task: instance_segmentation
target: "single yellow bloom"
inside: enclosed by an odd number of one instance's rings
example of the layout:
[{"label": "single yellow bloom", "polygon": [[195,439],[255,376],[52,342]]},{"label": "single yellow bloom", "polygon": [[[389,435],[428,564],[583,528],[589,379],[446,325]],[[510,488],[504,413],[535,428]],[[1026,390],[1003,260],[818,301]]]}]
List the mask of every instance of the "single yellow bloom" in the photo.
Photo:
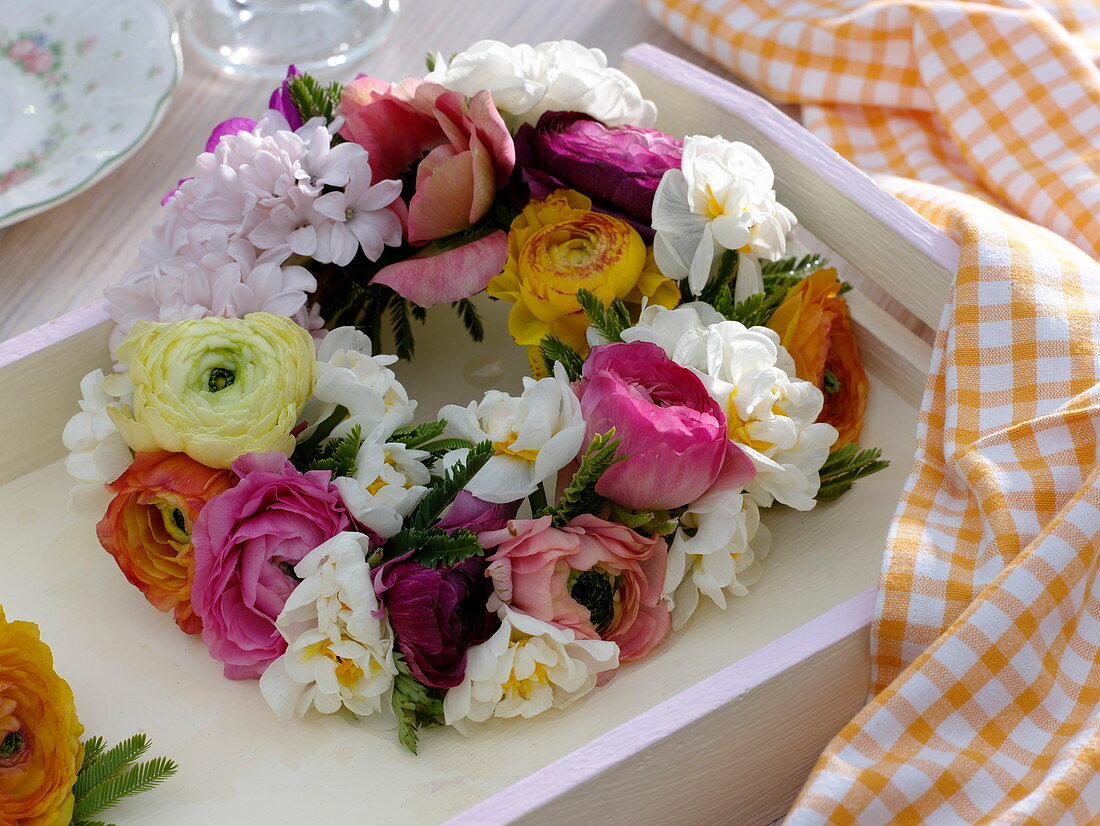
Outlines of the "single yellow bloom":
[{"label": "single yellow bloom", "polygon": [[211,468],[227,468],[243,453],[272,451],[291,452],[296,441],[291,434],[305,403],[313,392],[316,368],[315,347],[308,332],[288,318],[267,313],[253,313],[241,318],[212,317],[168,323],[138,322],[118,349],[119,360],[127,364],[134,394],[131,407],[111,407],[108,412],[128,445],[136,452],[163,450],[182,453]]},{"label": "single yellow bloom", "polygon": [[0,606],[0,823],[17,823],[21,826],[67,826],[71,820],[74,804],[73,787],[84,755],[80,739],[84,730],[77,717],[73,694],[68,684],[55,673],[51,650],[40,639],[36,624],[19,621],[7,621]]},{"label": "single yellow bloom", "polygon": [[576,298],[578,289],[587,289],[606,305],[617,299],[640,305],[643,299],[672,309],[680,302],[677,283],[661,275],[641,236],[624,220],[591,210],[591,199],[576,191],[560,188],[541,201],[531,202],[513,221],[509,235],[509,256],[501,274],[492,279],[486,289],[490,296],[514,302],[509,318],[509,331],[518,344],[536,346],[552,332],[583,355],[588,349],[585,333],[589,324]]}]

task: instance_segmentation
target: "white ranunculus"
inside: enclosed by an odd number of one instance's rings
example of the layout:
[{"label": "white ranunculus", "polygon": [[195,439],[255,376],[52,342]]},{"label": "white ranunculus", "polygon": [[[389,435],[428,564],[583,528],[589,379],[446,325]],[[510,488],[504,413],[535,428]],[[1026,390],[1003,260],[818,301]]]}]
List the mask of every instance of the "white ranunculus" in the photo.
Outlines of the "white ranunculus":
[{"label": "white ranunculus", "polygon": [[301,581],[288,599],[275,624],[289,645],[285,654],[271,664],[260,678],[260,688],[265,700],[281,720],[303,715],[312,707],[327,715],[345,707],[361,717],[389,712],[388,698],[397,670],[393,655],[393,634],[380,609],[367,559],[370,549],[367,536],[346,531],[336,535],[306,555],[294,568]]},{"label": "white ranunculus", "polygon": [[759,577],[757,561],[765,556],[770,546],[770,531],[760,522],[759,507],[751,497],[734,491],[722,491],[706,495],[688,507],[680,519],[680,528],[670,546],[664,593],[672,608],[673,629],[679,631],[698,607],[700,593],[706,596],[722,609],[726,607],[726,593],[742,597]]},{"label": "white ranunculus", "polygon": [[467,721],[483,722],[492,717],[532,717],[551,708],[565,708],[594,688],[599,674],[617,669],[619,661],[619,648],[613,641],[578,639],[574,632],[505,607],[500,612],[502,623],[497,632],[485,642],[468,649],[466,672],[462,683],[448,691],[444,699],[444,721],[465,733]]},{"label": "white ranunculus", "polygon": [[335,478],[333,482],[349,512],[362,524],[387,540],[401,530],[404,518],[412,512],[427,493],[431,474],[424,462],[431,456],[427,451],[411,449],[401,443],[365,442],[356,456],[356,470],[354,476]]},{"label": "white ranunculus", "polygon": [[653,343],[661,347],[672,360],[681,365],[703,371],[706,367],[706,340],[709,326],[725,320],[711,305],[701,302],[689,302],[670,310],[659,305],[649,305],[642,312],[637,324],[624,330],[620,335],[623,342],[643,341]]},{"label": "white ranunculus", "polygon": [[493,443],[496,452],[466,486],[470,493],[486,502],[497,503],[513,502],[534,492],[539,484],[554,476],[577,456],[584,439],[585,427],[578,400],[561,365],[555,365],[555,375],[538,380],[525,377],[523,393],[517,398],[496,390],[486,392],[481,402],[471,402],[466,408],[450,404],[440,410],[439,418],[448,420],[448,433],[476,443],[487,440]]},{"label": "white ranunculus", "polygon": [[112,495],[104,486],[117,479],[129,466],[133,460],[133,455],[107,411],[109,405],[124,407],[130,403],[128,399],[119,399],[107,393],[103,386],[104,376],[102,370],[96,369],[84,376],[80,384],[82,398],[79,403],[80,411],[71,417],[64,428],[62,441],[70,453],[66,460],[66,468],[76,483],[70,491],[69,507],[74,514],[101,517]]},{"label": "white ranunculus", "polygon": [[713,137],[691,136],[685,138],[681,168],[668,170],[662,178],[653,201],[654,252],[656,262],[664,275],[677,280],[687,278],[690,288],[697,293],[705,286],[723,249],[740,251],[738,276],[734,298],[740,300],[763,289],[758,259],[776,260],[785,253],[788,238],[796,222],[795,216],[775,199],[773,170],[761,154],[746,144]]},{"label": "white ranunculus", "polygon": [[621,71],[608,67],[606,55],[600,49],[591,49],[569,40],[545,42],[534,46],[526,44],[511,46],[498,41],[481,40],[448,61],[440,53],[435,55],[435,67],[424,79],[472,97],[482,89],[490,92],[498,109],[513,129],[525,122],[534,125],[546,111],[573,111],[587,114],[611,126],[628,125],[651,127],[656,119],[656,106],[643,98],[637,84]]},{"label": "white ranunculus", "polygon": [[369,337],[352,327],[342,327],[331,331],[323,339],[318,350],[317,378],[313,396],[305,405],[301,419],[310,425],[298,435],[298,440],[303,441],[312,435],[317,425],[325,421],[340,405],[348,409],[348,416],[332,430],[331,438],[343,438],[358,424],[362,437],[370,443],[386,438],[396,430],[412,422],[416,406],[389,366],[398,360],[394,355],[371,355],[371,343]]}]

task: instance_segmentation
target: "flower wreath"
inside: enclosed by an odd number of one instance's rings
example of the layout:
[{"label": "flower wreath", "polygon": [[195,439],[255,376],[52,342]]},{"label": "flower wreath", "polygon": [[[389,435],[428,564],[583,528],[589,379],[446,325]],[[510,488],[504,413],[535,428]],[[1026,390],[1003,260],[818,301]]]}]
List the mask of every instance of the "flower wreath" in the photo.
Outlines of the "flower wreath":
[{"label": "flower wreath", "polygon": [[[278,717],[342,711],[397,725],[400,741],[416,752],[418,728],[533,715],[570,704],[610,678],[620,664],[645,657],[688,621],[703,595],[719,606],[746,592],[770,539],[760,511],[778,503],[805,512],[886,463],[857,445],[868,385],[856,351],[842,284],[819,256],[787,257],[794,215],[776,200],[770,164],[746,144],[701,135],[679,139],[655,130],[656,107],[601,52],[567,41],[515,47],[484,40],[448,60],[435,55],[426,76],[393,84],[369,77],[327,86],[291,68],[260,122],[238,117],[217,126],[190,176],[163,200],[164,214],[141,251],[141,269],[108,291],[115,373],[85,376],[81,409],[65,429],[75,508],[102,514],[97,537],[130,581],[187,633],[199,634],[230,679],[254,678]],[[482,324],[471,298],[481,292],[510,303],[509,333],[528,350],[533,374],[517,397],[497,390],[422,422],[391,366],[414,352],[412,326],[429,306],[451,303],[476,340]],[[396,355],[376,355],[384,325],[391,328]]]}]

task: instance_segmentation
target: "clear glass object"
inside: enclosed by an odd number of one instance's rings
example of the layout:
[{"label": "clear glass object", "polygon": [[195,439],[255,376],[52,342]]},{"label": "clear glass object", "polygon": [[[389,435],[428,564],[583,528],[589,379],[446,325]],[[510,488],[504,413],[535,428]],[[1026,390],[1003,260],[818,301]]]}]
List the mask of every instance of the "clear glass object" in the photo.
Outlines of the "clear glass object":
[{"label": "clear glass object", "polygon": [[386,37],[398,10],[400,0],[192,0],[183,15],[182,26],[185,37],[201,56],[227,73],[259,77],[282,77],[291,62],[301,70],[315,73],[357,62],[377,46]]}]

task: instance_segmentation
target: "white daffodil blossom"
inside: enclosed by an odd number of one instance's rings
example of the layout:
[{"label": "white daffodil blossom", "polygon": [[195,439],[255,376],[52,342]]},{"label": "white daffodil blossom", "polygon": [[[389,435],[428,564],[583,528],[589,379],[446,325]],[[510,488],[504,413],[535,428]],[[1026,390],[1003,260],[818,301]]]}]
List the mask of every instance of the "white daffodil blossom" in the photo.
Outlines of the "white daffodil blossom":
[{"label": "white daffodil blossom", "polygon": [[448,60],[440,53],[434,54],[434,68],[424,79],[472,97],[481,90],[490,90],[495,104],[512,130],[524,123],[535,124],[543,113],[550,111],[571,111],[586,114],[612,126],[627,125],[651,127],[656,119],[656,106],[644,98],[637,84],[619,69],[609,68],[605,53],[568,40],[511,46],[495,40],[481,40]]},{"label": "white daffodil blossom", "polygon": [[69,508],[74,514],[101,517],[111,497],[104,485],[117,479],[133,462],[133,455],[107,411],[108,406],[126,407],[131,400],[115,398],[104,389],[104,375],[102,370],[96,369],[84,376],[80,384],[82,398],[79,403],[80,411],[72,416],[66,424],[61,439],[70,453],[66,460],[66,468],[76,482],[70,491]]},{"label": "white daffodil blossom", "polygon": [[663,274],[676,280],[687,279],[692,292],[699,293],[707,283],[722,250],[737,250],[740,254],[734,299],[738,301],[764,289],[758,259],[776,260],[785,253],[789,236],[796,222],[795,215],[776,200],[773,169],[758,151],[746,144],[713,137],[689,136],[684,141],[681,168],[666,171],[655,193],[652,212],[655,233],[654,252],[656,262]]},{"label": "white daffodil blossom", "polygon": [[730,438],[742,446],[753,462],[758,473],[747,489],[762,508],[778,501],[800,510],[813,509],[819,484],[818,472],[838,434],[831,424],[815,422],[825,401],[822,392],[812,384],[794,377],[794,362],[774,331],[763,327],[748,328],[737,322],[725,320],[711,321],[714,315],[705,305],[690,304],[673,310],[655,306],[645,308],[638,323],[621,334],[625,341],[650,341],[663,348],[669,357],[698,374],[711,395],[726,412]]},{"label": "white daffodil blossom", "polygon": [[798,510],[813,509],[820,482],[818,473],[838,435],[833,425],[816,421],[823,407],[824,395],[812,383],[791,377],[777,366],[781,353],[789,359],[789,355],[777,342],[774,332],[760,328],[748,329],[737,322],[725,321],[711,327],[707,342],[708,367],[701,377],[710,394],[725,410],[730,437],[745,449],[758,472],[747,489],[762,506],[769,506],[776,500]]},{"label": "white daffodil blossom", "polygon": [[680,527],[669,548],[664,595],[671,606],[673,629],[679,631],[698,607],[700,594],[707,596],[720,608],[726,608],[726,593],[743,597],[760,576],[758,561],[764,557],[770,547],[771,534],[760,520],[759,507],[751,497],[735,491],[721,491],[706,495],[688,507],[680,518]]},{"label": "white daffodil blossom", "polygon": [[349,414],[332,431],[331,438],[343,438],[358,424],[362,438],[369,442],[376,442],[412,422],[416,406],[389,366],[398,360],[394,355],[371,355],[371,343],[368,336],[352,327],[341,327],[328,332],[318,348],[317,378],[312,398],[305,404],[301,419],[309,425],[297,435],[299,443],[312,436],[316,427],[327,419],[342,405]]},{"label": "white daffodil blossom", "polygon": [[335,478],[333,482],[349,512],[362,524],[385,540],[399,532],[404,520],[416,507],[428,491],[430,472],[424,462],[430,455],[427,451],[411,449],[401,443],[372,442],[361,445],[356,458],[356,470],[354,476]]},{"label": "white daffodil blossom", "polygon": [[579,402],[561,365],[556,363],[554,376],[536,380],[524,377],[524,390],[518,398],[496,390],[487,391],[481,402],[472,402],[466,407],[447,405],[440,410],[439,418],[448,420],[448,433],[475,443],[488,440],[493,443],[496,452],[466,486],[470,493],[486,502],[501,504],[515,501],[534,492],[540,483],[552,477],[576,457],[583,443],[585,428]]},{"label": "white daffodil blossom", "polygon": [[619,660],[619,648],[613,641],[578,639],[574,632],[505,607],[500,610],[501,626],[489,640],[468,649],[466,672],[462,683],[448,691],[444,699],[444,721],[467,734],[467,722],[483,722],[492,717],[532,717],[551,708],[565,708],[596,687],[599,674],[617,669]]},{"label": "white daffodil blossom", "polygon": [[326,715],[345,707],[360,717],[388,712],[388,698],[397,670],[393,655],[393,633],[379,606],[367,558],[371,548],[366,535],[343,531],[313,550],[298,563],[294,571],[302,580],[289,597],[275,624],[289,645],[285,654],[273,662],[259,679],[262,696],[282,721],[303,716],[311,707]]}]

